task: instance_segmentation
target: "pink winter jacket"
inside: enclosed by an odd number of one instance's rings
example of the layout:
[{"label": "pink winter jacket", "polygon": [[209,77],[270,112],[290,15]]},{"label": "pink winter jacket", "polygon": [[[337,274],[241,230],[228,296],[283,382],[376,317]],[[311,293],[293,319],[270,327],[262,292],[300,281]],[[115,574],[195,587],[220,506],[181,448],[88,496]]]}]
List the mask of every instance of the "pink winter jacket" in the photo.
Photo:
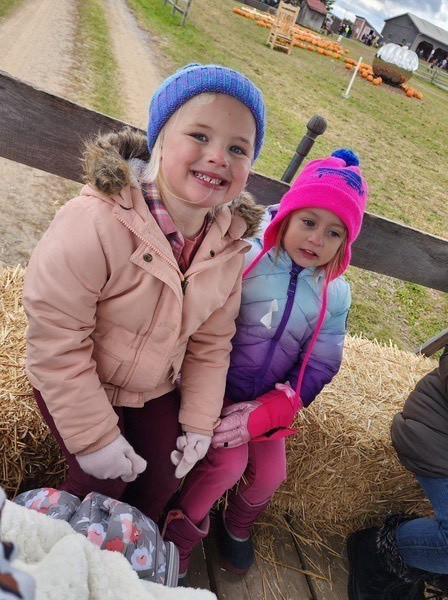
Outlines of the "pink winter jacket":
[{"label": "pink winter jacket", "polygon": [[[87,184],[78,196],[63,206],[34,250],[26,273],[23,302],[29,321],[27,336],[27,371],[31,384],[40,391],[69,452],[83,454],[103,447],[119,435],[118,418],[111,405],[137,407],[172,390],[181,371],[181,406],[179,417],[183,430],[211,435],[221,411],[235,319],[239,311],[243,257],[250,245],[241,239],[247,228],[244,218],[225,207],[217,210],[215,218],[190,267],[183,276],[174,258],[170,245],[150,213],[140,190],[126,182],[123,188],[109,195]],[[109,159],[107,149],[101,152],[98,168]],[[117,184],[112,171],[110,186]]]}]

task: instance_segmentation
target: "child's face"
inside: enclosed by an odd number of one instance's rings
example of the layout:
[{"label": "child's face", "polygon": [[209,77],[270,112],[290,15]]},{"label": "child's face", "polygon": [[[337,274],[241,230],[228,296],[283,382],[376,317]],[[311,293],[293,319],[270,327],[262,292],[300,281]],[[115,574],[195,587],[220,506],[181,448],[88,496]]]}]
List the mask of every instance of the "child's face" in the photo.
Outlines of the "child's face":
[{"label": "child's face", "polygon": [[335,255],[345,238],[346,234],[346,229],[340,218],[330,211],[319,208],[306,208],[292,212],[282,243],[283,247],[293,260],[301,267],[318,267],[326,265]]},{"label": "child's face", "polygon": [[163,194],[202,208],[208,208],[222,205],[235,199],[245,186],[254,154],[255,120],[249,108],[233,97],[223,94],[217,94],[211,102],[202,103],[194,98],[181,107],[168,121],[163,139],[161,169],[166,185]]}]

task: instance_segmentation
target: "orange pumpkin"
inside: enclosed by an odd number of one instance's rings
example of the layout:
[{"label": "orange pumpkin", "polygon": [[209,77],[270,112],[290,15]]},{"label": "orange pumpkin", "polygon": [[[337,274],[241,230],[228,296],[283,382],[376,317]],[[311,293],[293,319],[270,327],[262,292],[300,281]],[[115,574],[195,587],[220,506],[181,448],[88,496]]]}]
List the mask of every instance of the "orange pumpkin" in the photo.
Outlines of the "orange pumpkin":
[{"label": "orange pumpkin", "polygon": [[347,63],[346,62],[345,67],[347,70],[351,70],[352,68],[351,64]]},{"label": "orange pumpkin", "polygon": [[367,80],[371,82],[373,81],[373,76],[369,74],[367,77]]}]

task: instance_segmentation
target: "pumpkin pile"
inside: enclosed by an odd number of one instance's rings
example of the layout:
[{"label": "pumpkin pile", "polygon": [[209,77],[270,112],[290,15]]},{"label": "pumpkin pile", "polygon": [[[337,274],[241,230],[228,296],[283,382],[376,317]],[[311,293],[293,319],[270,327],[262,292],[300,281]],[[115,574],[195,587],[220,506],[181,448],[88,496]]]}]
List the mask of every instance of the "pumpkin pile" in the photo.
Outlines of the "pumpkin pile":
[{"label": "pumpkin pile", "polygon": [[[358,72],[362,78],[376,86],[380,85],[382,82],[382,78],[377,76],[376,78],[371,66],[361,61]],[[344,57],[345,69],[350,70],[355,67],[356,69],[357,61],[348,57]]]},{"label": "pumpkin pile", "polygon": [[[364,62],[361,62],[359,67],[358,72],[361,77],[375,86],[379,86],[383,81],[381,77],[376,77],[372,67]],[[404,83],[399,86],[406,94],[407,97],[414,97],[420,100],[423,98],[422,93]],[[345,67],[348,71],[356,67],[357,61],[349,57],[344,58]]]},{"label": "pumpkin pile", "polygon": [[321,55],[336,59],[340,59],[343,54],[348,52],[348,50],[344,50],[338,42],[326,40],[315,34],[296,26],[293,45],[305,50],[314,51]]},{"label": "pumpkin pile", "polygon": [[406,96],[411,98],[414,97],[420,100],[423,98],[423,94],[414,88],[403,83],[403,84],[400,85],[400,88],[405,92]]},{"label": "pumpkin pile", "polygon": [[[294,39],[293,46],[317,52],[318,54],[336,59],[340,59],[343,54],[348,53],[348,50],[344,50],[338,42],[327,40],[298,25],[294,25]],[[252,8],[243,7],[239,8],[235,7],[233,9],[234,13],[255,21],[257,26],[265,27],[271,29],[275,20],[275,15],[262,12]]]}]

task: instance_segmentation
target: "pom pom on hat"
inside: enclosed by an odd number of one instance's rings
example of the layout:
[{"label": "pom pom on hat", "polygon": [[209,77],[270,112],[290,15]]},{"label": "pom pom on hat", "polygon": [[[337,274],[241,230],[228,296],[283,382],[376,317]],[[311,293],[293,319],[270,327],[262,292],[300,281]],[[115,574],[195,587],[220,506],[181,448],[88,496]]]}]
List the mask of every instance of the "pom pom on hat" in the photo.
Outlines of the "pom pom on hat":
[{"label": "pom pom on hat", "polygon": [[359,158],[352,150],[343,148],[339,148],[330,155],[337,158],[340,158],[345,161],[347,167],[350,166],[359,166]]},{"label": "pom pom on hat", "polygon": [[256,126],[254,150],[254,161],[261,150],[264,136],[266,111],[261,91],[244,75],[232,69],[218,65],[202,65],[198,63],[190,63],[179,70],[163,82],[155,92],[151,100],[149,110],[148,139],[148,147],[151,152],[161,130],[170,117],[184,104],[193,97],[202,93],[223,93],[234,97],[247,106],[253,114]]}]

